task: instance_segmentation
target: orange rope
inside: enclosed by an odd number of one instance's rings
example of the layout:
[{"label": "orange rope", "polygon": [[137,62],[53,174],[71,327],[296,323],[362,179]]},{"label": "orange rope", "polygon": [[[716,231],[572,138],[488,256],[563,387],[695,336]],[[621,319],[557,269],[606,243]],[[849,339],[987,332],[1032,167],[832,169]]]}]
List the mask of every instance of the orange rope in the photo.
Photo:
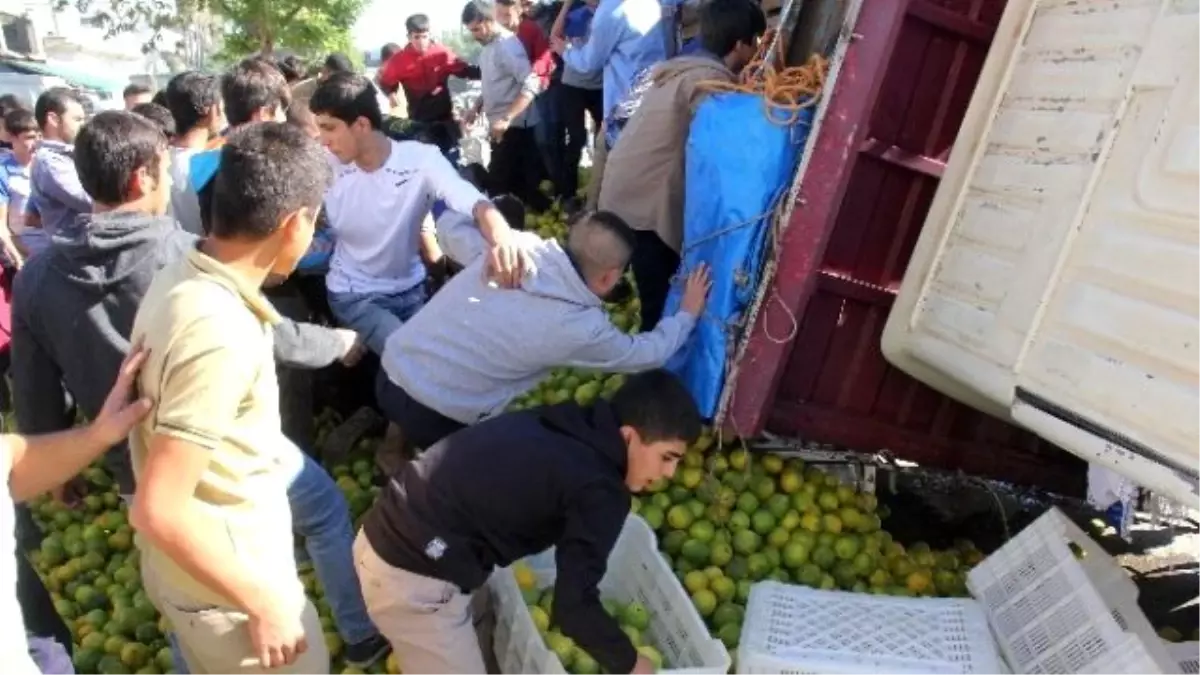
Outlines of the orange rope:
[{"label": "orange rope", "polygon": [[[784,67],[784,50],[782,37],[776,42],[769,33],[761,39],[758,53],[742,71],[737,81],[731,82],[715,80],[701,83],[700,87],[709,91],[750,93],[762,96],[765,114],[772,122],[787,127],[797,121],[802,110],[816,104],[824,87],[828,65],[826,60],[818,54],[813,54],[803,66]],[[777,46],[775,53],[771,54],[773,44]]]}]

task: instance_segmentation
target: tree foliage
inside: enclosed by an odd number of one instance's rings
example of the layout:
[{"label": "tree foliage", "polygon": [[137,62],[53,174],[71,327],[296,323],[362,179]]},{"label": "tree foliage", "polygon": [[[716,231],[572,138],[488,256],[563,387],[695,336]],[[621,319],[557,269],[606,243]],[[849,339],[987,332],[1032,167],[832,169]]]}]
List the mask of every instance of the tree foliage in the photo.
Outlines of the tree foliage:
[{"label": "tree foliage", "polygon": [[469,33],[461,29],[444,31],[437,39],[461,58],[471,63],[475,63],[482,47]]},{"label": "tree foliage", "polygon": [[105,29],[109,35],[149,28],[154,32],[148,47],[157,47],[162,29],[186,27],[199,14],[209,14],[224,26],[220,58],[234,60],[253,53],[273,53],[282,49],[307,57],[314,57],[333,51],[342,51],[353,57],[356,53],[351,36],[351,29],[364,7],[366,0],[177,0],[57,0],[60,6],[74,5],[90,24]]}]

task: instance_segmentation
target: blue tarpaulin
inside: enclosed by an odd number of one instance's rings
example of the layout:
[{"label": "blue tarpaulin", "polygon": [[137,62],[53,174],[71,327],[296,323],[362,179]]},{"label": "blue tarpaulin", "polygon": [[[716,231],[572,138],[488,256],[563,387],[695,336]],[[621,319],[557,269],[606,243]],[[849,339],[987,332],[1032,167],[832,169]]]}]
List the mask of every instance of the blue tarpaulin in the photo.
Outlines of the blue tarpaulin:
[{"label": "blue tarpaulin", "polygon": [[712,96],[700,105],[691,125],[686,151],[685,211],[682,262],[667,301],[666,316],[678,310],[687,273],[703,262],[711,266],[713,283],[705,312],[685,347],[666,366],[682,378],[706,418],[716,415],[731,353],[735,345],[742,316],[754,299],[762,275],[775,207],[790,187],[791,178],[811,127],[812,107],[807,109],[791,124],[768,118],[760,94],[727,93]]}]

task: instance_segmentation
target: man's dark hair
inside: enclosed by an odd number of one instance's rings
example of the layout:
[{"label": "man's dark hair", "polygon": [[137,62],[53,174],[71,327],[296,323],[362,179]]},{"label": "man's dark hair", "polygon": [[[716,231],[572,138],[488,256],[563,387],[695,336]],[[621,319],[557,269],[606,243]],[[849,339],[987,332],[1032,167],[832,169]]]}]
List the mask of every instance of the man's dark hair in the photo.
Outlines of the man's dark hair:
[{"label": "man's dark hair", "polygon": [[427,33],[430,29],[430,22],[428,16],[421,13],[409,16],[405,23],[406,31],[408,34],[417,33]]},{"label": "man's dark hair", "polygon": [[161,105],[152,102],[139,104],[130,111],[149,120],[157,126],[166,139],[170,139],[177,135],[177,126],[173,116],[169,110]]},{"label": "man's dark hair", "polygon": [[18,107],[7,111],[3,116],[3,124],[6,131],[10,134],[17,135],[32,132],[37,132],[39,129],[35,119],[33,113],[27,109]]},{"label": "man's dark hair", "polygon": [[124,88],[123,93],[123,97],[126,98],[133,96],[138,96],[151,93],[152,90],[147,86],[139,83],[131,83]]},{"label": "man's dark hair", "polygon": [[273,234],[284,217],[303,208],[311,209],[314,216],[332,179],[332,170],[321,147],[296,127],[285,123],[266,122],[246,126],[233,132],[221,151],[220,166],[212,182],[211,232],[216,238],[260,240]]},{"label": "man's dark hair", "polygon": [[175,120],[177,133],[185,133],[200,125],[206,118],[213,106],[219,105],[221,98],[220,87],[217,76],[196,71],[187,71],[177,75],[170,80],[166,88],[167,106]]},{"label": "man's dark hair", "polygon": [[690,445],[698,439],[702,430],[702,418],[692,395],[675,375],[664,369],[654,369],[629,376],[611,400],[613,411],[620,425],[632,427],[646,443],[680,440]]},{"label": "man's dark hair", "polygon": [[751,0],[709,0],[700,6],[700,40],[704,49],[716,56],[725,56],[734,50],[738,44],[753,45],[756,39],[764,34],[766,29],[766,19],[759,4]]},{"label": "man's dark hair", "polygon": [[47,90],[40,95],[35,103],[34,114],[40,129],[47,125],[48,115],[53,113],[61,116],[65,113],[70,103],[74,102],[82,107],[83,103],[80,97],[71,89],[64,87],[54,87]]},{"label": "man's dark hair", "polygon": [[130,182],[135,172],[141,167],[154,174],[159,170],[160,152],[166,148],[167,140],[154,122],[132,112],[120,111],[106,111],[98,114],[83,126],[75,141],[74,160],[81,186],[95,202],[108,205],[123,204],[127,199]]},{"label": "man's dark hair", "polygon": [[169,109],[167,102],[166,91],[165,89],[159,89],[153,96],[150,102]]},{"label": "man's dark hair", "polygon": [[382,114],[374,87],[366,77],[352,73],[335,73],[318,85],[309,102],[309,106],[313,113],[328,115],[344,122],[348,125],[352,124],[360,117],[367,119],[372,129],[379,130],[382,126]]},{"label": "man's dark hair", "polygon": [[253,114],[259,109],[273,107],[285,109],[290,105],[291,97],[290,89],[282,73],[270,62],[262,58],[252,57],[243,60],[221,77],[221,92],[225,107],[226,117],[231,126],[237,126],[249,122]]},{"label": "man's dark hair", "polygon": [[293,84],[305,78],[307,71],[307,66],[299,57],[293,54],[285,56],[276,62],[276,66],[281,72],[288,83]]},{"label": "man's dark hair", "polygon": [[470,183],[477,189],[484,192],[489,182],[489,175],[487,170],[480,162],[472,162],[460,168],[458,172],[463,179]]},{"label": "man's dark hair", "polygon": [[328,55],[324,62],[324,67],[330,74],[341,73],[352,73],[355,71],[353,63],[347,55],[335,52]]},{"label": "man's dark hair", "polygon": [[463,10],[461,19],[464,27],[479,21],[491,21],[493,18],[493,8],[492,3],[485,0],[470,0],[465,6]]},{"label": "man's dark hair", "polygon": [[390,59],[390,58],[403,49],[399,44],[393,42],[389,42],[382,47],[380,51],[380,60],[381,64],[386,64]]},{"label": "man's dark hair", "polygon": [[524,204],[520,199],[513,195],[505,194],[492,199],[493,204],[513,229],[520,230],[525,230],[525,222],[526,210]]},{"label": "man's dark hair", "polygon": [[0,96],[0,116],[5,115],[9,112],[16,109],[24,109],[27,107],[15,94],[5,94]]}]

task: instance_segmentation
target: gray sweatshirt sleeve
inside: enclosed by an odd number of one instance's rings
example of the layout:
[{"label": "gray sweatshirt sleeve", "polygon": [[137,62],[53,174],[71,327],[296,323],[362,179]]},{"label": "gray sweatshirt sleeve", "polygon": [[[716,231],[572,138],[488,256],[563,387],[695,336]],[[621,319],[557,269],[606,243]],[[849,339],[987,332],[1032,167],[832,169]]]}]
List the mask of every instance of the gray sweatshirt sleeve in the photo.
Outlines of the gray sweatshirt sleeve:
[{"label": "gray sweatshirt sleeve", "polygon": [[274,329],[274,347],[275,359],[279,364],[289,367],[307,369],[319,369],[332,364],[343,356],[343,344],[334,329],[315,324],[298,322],[285,318]]},{"label": "gray sweatshirt sleeve", "polygon": [[637,372],[662,367],[684,344],[695,326],[696,318],[685,312],[679,312],[670,317],[664,317],[652,332],[633,335],[624,333],[615,327],[599,307],[588,313],[589,320],[585,328],[587,333],[582,343],[570,356],[566,366],[594,369],[609,372]]}]

